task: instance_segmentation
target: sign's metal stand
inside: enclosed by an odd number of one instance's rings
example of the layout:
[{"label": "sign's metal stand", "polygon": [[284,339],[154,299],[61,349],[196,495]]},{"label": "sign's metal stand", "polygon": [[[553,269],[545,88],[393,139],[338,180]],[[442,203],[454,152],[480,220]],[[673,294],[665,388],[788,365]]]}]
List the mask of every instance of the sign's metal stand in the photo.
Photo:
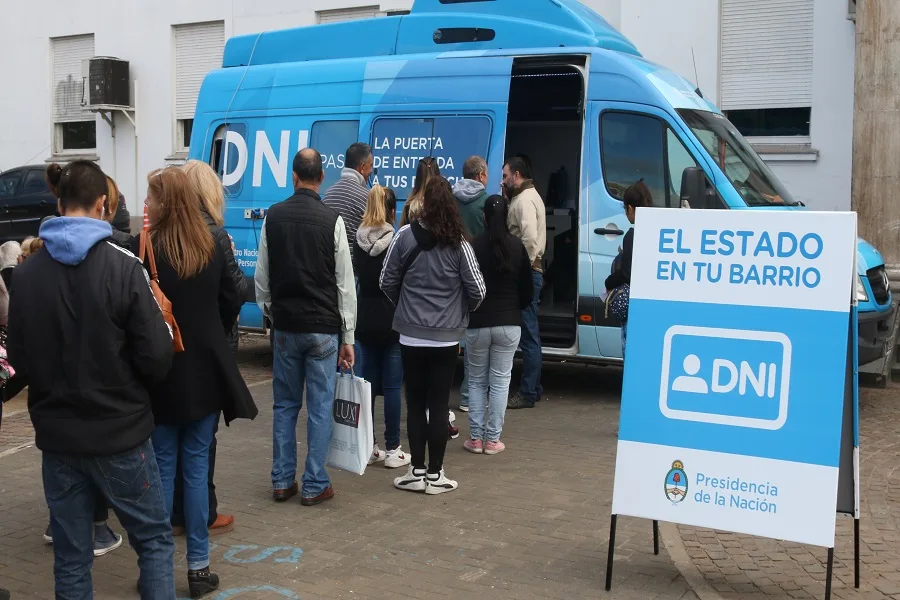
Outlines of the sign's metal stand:
[{"label": "sign's metal stand", "polygon": [[[617,523],[617,515],[613,514],[611,517],[609,541],[607,564],[606,575],[605,588],[606,592],[611,590],[615,545],[615,538]],[[654,555],[659,555],[659,520],[652,520],[653,538],[653,551]]]}]

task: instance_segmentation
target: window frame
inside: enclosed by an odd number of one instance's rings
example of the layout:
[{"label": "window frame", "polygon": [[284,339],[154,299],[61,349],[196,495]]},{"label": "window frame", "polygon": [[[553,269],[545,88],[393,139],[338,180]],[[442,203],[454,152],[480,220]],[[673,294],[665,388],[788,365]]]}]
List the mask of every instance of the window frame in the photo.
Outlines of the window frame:
[{"label": "window frame", "polygon": [[[67,157],[88,155],[92,156],[96,155],[98,134],[97,128],[97,124],[96,120],[53,122],[53,149],[52,154],[55,156]],[[63,127],[71,123],[92,123],[94,128],[94,146],[89,148],[69,148],[65,147]]]},{"label": "window frame", "polygon": [[185,156],[189,153],[190,147],[190,135],[187,139],[187,144],[184,143],[186,130],[185,124],[189,121],[191,123],[190,128],[192,133],[194,119],[176,119],[174,151],[175,156]]}]

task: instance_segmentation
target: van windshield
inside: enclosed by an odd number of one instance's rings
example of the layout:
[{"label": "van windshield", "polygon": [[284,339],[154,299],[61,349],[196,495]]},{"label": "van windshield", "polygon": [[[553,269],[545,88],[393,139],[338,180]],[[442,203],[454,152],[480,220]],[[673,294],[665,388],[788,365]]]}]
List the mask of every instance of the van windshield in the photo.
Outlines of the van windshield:
[{"label": "van windshield", "polygon": [[718,165],[748,206],[800,206],[799,202],[794,201],[784,186],[753,149],[747,141],[723,115],[713,112],[690,109],[679,109],[678,113],[697,137],[714,162]]}]

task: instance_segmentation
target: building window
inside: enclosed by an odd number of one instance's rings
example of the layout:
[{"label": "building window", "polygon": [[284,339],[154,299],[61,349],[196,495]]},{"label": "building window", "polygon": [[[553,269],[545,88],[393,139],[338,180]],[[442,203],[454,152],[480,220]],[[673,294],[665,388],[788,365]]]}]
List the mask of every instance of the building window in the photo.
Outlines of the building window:
[{"label": "building window", "polygon": [[810,137],[810,125],[811,107],[806,107],[792,108],[732,110],[726,112],[726,115],[744,137],[760,137],[773,138],[799,136]]},{"label": "building window", "polygon": [[177,119],[176,136],[176,145],[175,143],[176,152],[184,153],[188,152],[192,133],[193,123],[193,119]]},{"label": "building window", "polygon": [[224,21],[179,25],[173,27],[175,43],[175,142],[172,146],[177,155],[188,152],[193,121],[198,95],[204,78],[210,71],[221,68],[224,48]]},{"label": "building window", "polygon": [[379,6],[364,6],[366,7],[349,8],[345,9],[317,11],[317,23],[322,24],[334,23],[371,18],[375,18],[379,13]]},{"label": "building window", "polygon": [[741,133],[750,137],[789,138],[778,142],[809,143],[809,119],[812,102],[814,0],[721,0],[721,84],[720,105]]},{"label": "building window", "polygon": [[96,150],[96,116],[85,108],[87,101],[85,94],[85,75],[83,71],[83,63],[94,56],[94,36],[92,34],[51,39],[53,102],[53,154],[82,154]]}]

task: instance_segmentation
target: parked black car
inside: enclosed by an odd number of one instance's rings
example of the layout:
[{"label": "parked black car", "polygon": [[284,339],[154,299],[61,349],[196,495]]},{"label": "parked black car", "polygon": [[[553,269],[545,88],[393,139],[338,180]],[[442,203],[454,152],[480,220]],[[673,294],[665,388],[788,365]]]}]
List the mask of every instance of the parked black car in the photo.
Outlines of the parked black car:
[{"label": "parked black car", "polygon": [[14,168],[0,173],[0,243],[12,240],[21,241],[29,236],[37,236],[41,220],[48,215],[57,215],[57,200],[50,190],[46,181],[46,165],[34,165]]}]

